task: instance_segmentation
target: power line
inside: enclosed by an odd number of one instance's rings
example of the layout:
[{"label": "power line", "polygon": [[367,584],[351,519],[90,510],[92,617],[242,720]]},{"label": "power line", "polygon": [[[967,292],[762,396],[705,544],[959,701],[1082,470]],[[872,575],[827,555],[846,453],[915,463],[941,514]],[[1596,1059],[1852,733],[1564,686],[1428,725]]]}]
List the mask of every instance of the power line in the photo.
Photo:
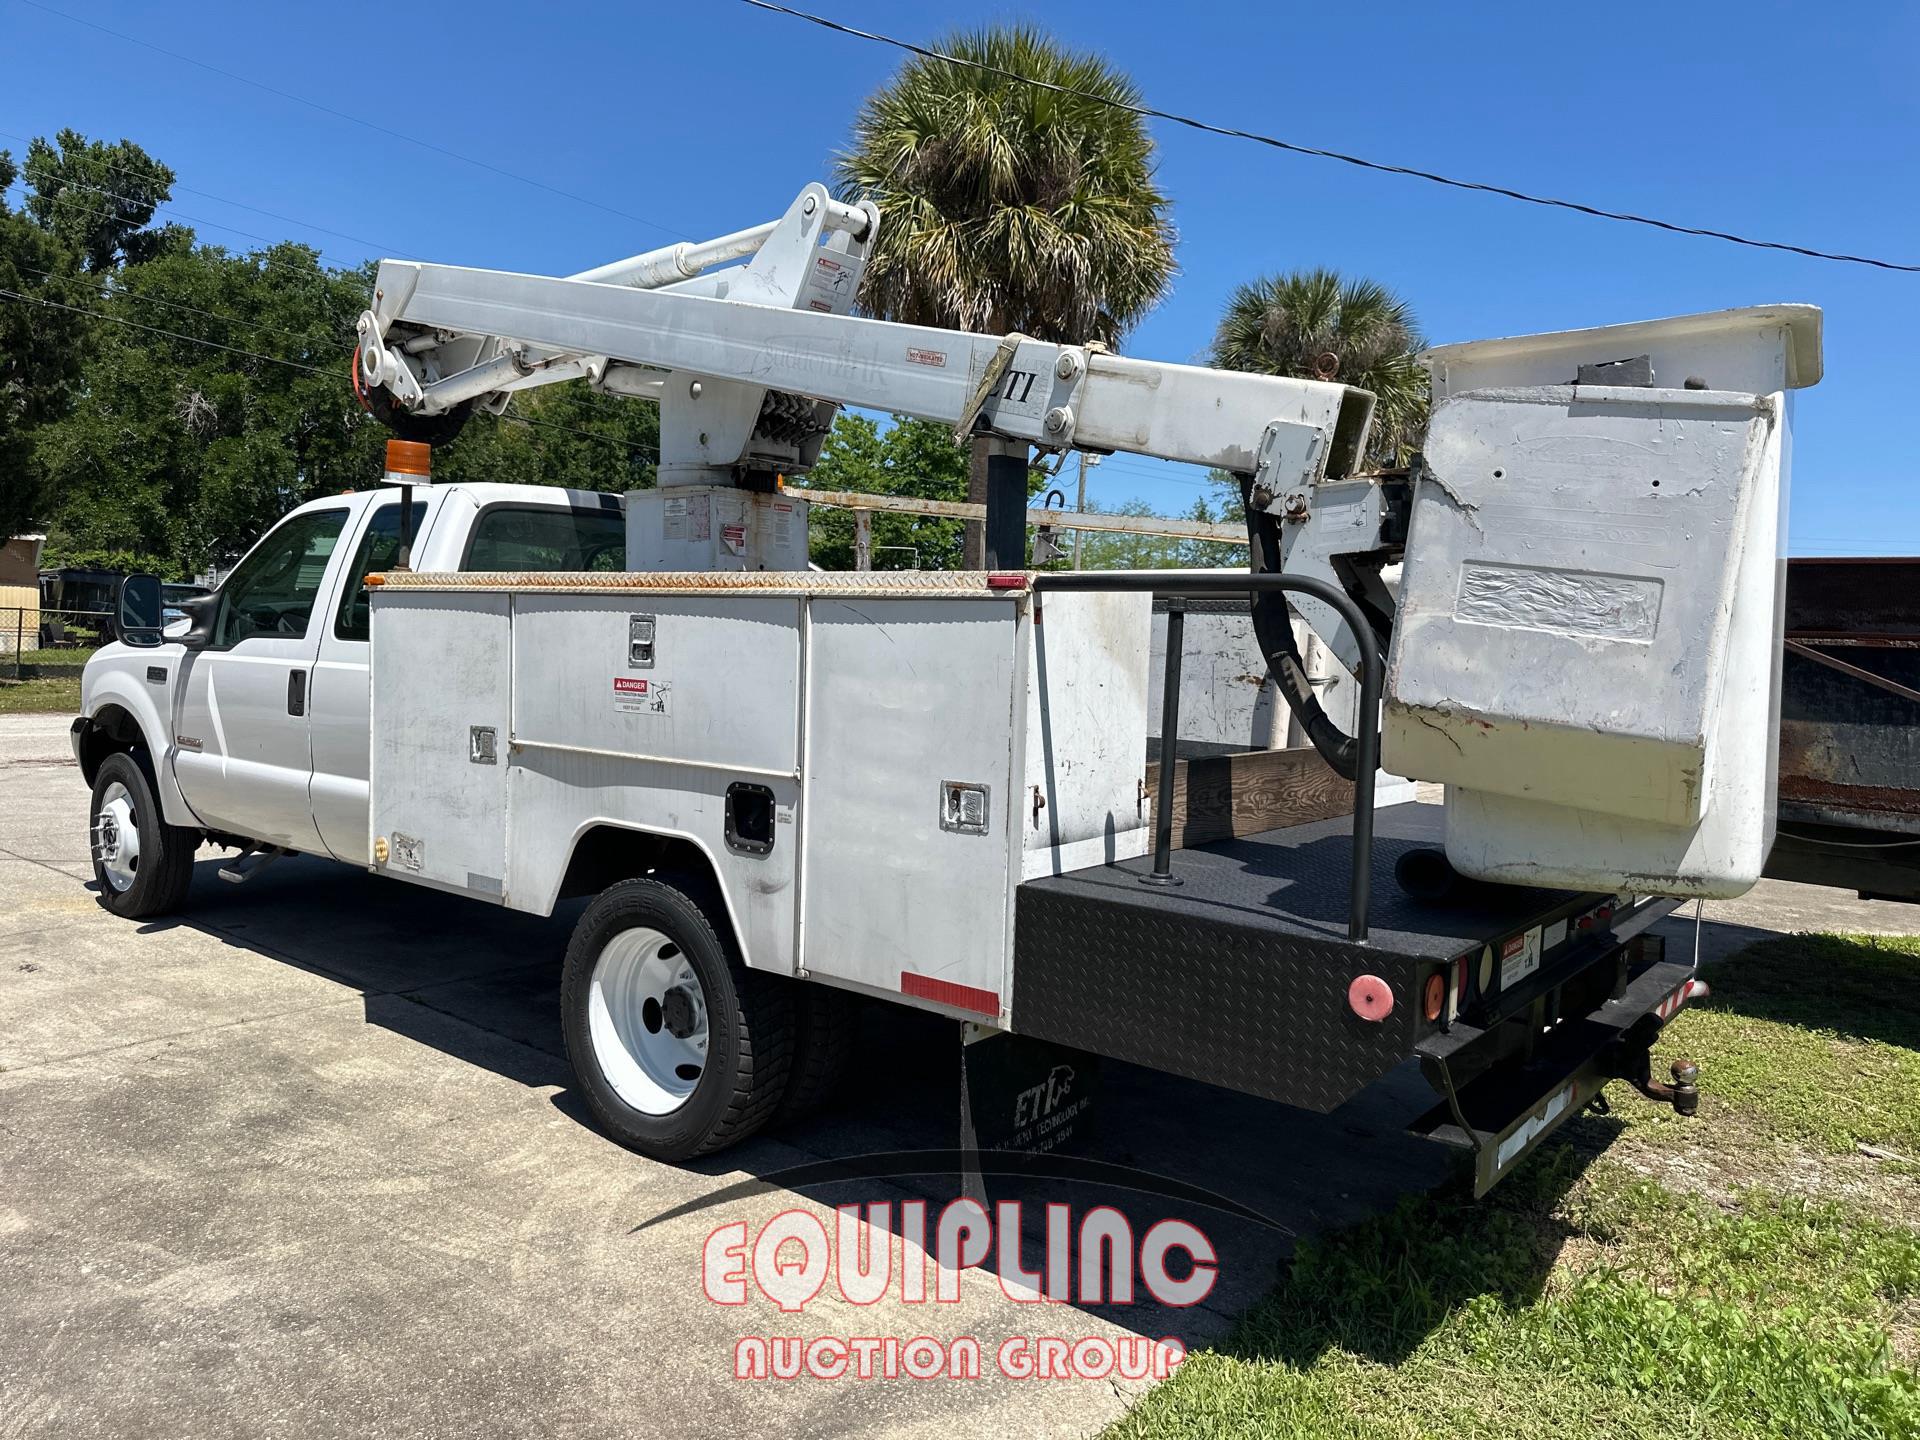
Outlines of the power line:
[{"label": "power line", "polygon": [[24,294],[0,287],[0,299],[87,315],[149,333],[251,359],[284,366],[313,374],[329,373],[320,367],[175,332],[87,307]]},{"label": "power line", "polygon": [[[200,338],[86,307],[24,294],[0,287],[0,299],[87,315],[155,335],[249,359],[282,366],[311,374],[329,376],[341,385],[350,385],[349,379],[334,370]],[[498,418],[521,424],[560,431],[607,444],[617,445],[651,459],[657,459],[657,450],[628,441],[553,421],[503,412]],[[229,319],[203,311],[217,319]]]},{"label": "power line", "polygon": [[[123,286],[98,293],[100,299],[126,298],[208,318],[218,322],[282,335],[305,342],[311,342],[313,335],[260,322],[244,320],[179,302],[164,299]],[[79,276],[65,276],[30,266],[20,266],[22,270],[48,280],[79,279]],[[349,330],[332,332],[342,338],[353,333]]]},{"label": "power line", "polygon": [[1298,155],[1331,160],[1370,171],[1401,176],[1461,190],[1489,194],[1532,205],[1565,210],[1595,218],[1645,226],[1680,235],[1714,239],[1746,247],[1784,252],[1814,259],[1862,265],[1897,272],[1920,273],[1920,264],[1901,263],[1846,253],[1831,252],[1783,242],[1758,239],[1716,229],[1690,226],[1630,212],[1618,211],[1569,200],[1532,194],[1505,186],[1459,178],[1328,149],[1300,144],[1268,135],[1215,124],[1185,115],[1103,96],[1027,76],[983,62],[961,58],[888,35],[859,28],[767,0],[741,0],[752,8],[791,17],[844,35],[897,48],[925,58],[976,70],[1057,93],[1101,104],[1146,118],[1157,119],[1217,136],[1243,140]]},{"label": "power line", "polygon": [[244,74],[227,70],[195,57],[68,13],[38,0],[17,0],[21,4],[196,67],[226,79],[302,105],[392,139],[399,140],[517,182],[682,239],[694,238],[657,222],[462,153],[445,146],[392,129],[292,92],[282,90]]},{"label": "power line", "polygon": [[[423,258],[408,251],[255,205],[213,192],[176,182],[169,182],[167,188],[201,196],[216,202],[245,210],[301,228],[331,235],[360,247],[376,257],[394,256],[412,259]],[[118,173],[147,180],[150,176],[131,167],[89,157],[91,162]],[[35,138],[1,128],[0,135],[30,146]],[[72,186],[82,182],[67,181]]]},{"label": "power line", "polygon": [[[150,201],[144,198],[127,196],[82,182],[63,182],[62,190],[51,197],[47,197],[51,203],[58,204],[60,197],[67,189],[83,190],[139,206],[151,205],[153,213],[168,212],[174,217],[197,226],[204,226],[228,231],[270,247],[284,242],[233,226],[197,217],[180,210],[169,201]],[[81,205],[75,207],[84,213],[104,217],[115,216],[113,209]]]}]

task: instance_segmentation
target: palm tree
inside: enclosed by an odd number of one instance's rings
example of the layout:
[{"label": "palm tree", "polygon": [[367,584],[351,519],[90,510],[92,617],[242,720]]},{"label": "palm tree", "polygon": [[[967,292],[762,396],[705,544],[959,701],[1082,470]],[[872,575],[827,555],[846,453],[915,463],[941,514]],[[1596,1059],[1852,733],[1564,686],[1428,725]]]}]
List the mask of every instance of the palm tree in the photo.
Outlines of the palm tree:
[{"label": "palm tree", "polygon": [[[1166,199],[1154,182],[1154,145],[1140,117],[1107,102],[1140,103],[1132,81],[1096,55],[1068,50],[1035,28],[1015,26],[954,34],[935,48],[989,69],[916,56],[864,103],[855,121],[851,147],[836,160],[837,185],[844,199],[871,198],[883,218],[862,277],[860,304],[879,318],[997,334],[1017,331],[1055,343],[1117,342],[1160,299],[1174,274],[1173,235]],[[969,492],[977,504],[985,499],[984,447],[976,443]],[[967,564],[981,564],[981,526],[968,525]]]},{"label": "palm tree", "polygon": [[1370,391],[1376,396],[1375,418],[1367,458],[1384,466],[1403,463],[1420,438],[1428,413],[1429,381],[1415,357],[1424,344],[1409,304],[1378,283],[1365,279],[1345,280],[1334,270],[1319,268],[1260,278],[1233,291],[1211,347],[1211,363],[1220,368],[1338,382]]}]

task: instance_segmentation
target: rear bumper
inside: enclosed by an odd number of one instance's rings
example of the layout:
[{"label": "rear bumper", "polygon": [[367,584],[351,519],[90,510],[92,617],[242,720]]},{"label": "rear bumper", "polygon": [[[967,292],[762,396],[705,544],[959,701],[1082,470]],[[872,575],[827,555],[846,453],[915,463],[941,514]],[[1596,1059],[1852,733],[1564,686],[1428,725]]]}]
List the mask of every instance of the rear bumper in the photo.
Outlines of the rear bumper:
[{"label": "rear bumper", "polygon": [[[1667,960],[1662,939],[1642,933],[1620,948],[1614,967],[1593,967],[1571,978],[1561,990],[1538,995],[1527,1009],[1501,1018],[1484,1030],[1460,1023],[1416,1047],[1426,1077],[1443,1099],[1410,1127],[1415,1134],[1470,1151],[1474,1159],[1474,1194],[1483,1195],[1566,1121],[1588,1105],[1610,1079],[1645,1074],[1645,1055],[1666,1023],[1689,1001],[1696,961]],[[1542,1020],[1557,1013],[1561,1018],[1546,1025]],[[1603,996],[1594,1004],[1596,983]]]}]

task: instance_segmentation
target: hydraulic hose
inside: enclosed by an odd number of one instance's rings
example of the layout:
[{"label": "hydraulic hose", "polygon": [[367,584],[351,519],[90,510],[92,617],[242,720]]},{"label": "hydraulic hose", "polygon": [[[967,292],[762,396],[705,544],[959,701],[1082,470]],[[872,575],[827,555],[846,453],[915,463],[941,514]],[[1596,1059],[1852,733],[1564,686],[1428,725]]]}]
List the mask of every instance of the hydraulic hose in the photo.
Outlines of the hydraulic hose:
[{"label": "hydraulic hose", "polygon": [[[1293,632],[1288,604],[1280,592],[1264,591],[1254,593],[1251,604],[1255,635],[1277,688],[1325,763],[1344,779],[1355,780],[1358,774],[1357,741],[1332,722],[1311,687]],[[1240,485],[1250,544],[1250,567],[1253,573],[1277,573],[1282,569],[1278,522],[1251,502],[1252,480],[1243,476]]]}]

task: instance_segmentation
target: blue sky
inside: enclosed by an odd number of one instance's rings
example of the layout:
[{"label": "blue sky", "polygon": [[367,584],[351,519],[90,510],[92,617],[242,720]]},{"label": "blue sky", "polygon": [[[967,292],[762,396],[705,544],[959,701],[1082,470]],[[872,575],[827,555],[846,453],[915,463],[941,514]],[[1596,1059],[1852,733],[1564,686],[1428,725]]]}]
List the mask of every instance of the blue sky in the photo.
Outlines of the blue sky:
[{"label": "blue sky", "polygon": [[[561,274],[678,238],[705,236],[773,217],[805,181],[823,176],[861,98],[896,69],[900,54],[726,1],[397,7],[342,0],[321,7],[215,3],[165,6],[46,0],[57,9],[597,202],[597,208],[398,140],[13,0],[0,0],[0,148],[68,124],[96,138],[133,138],[178,171],[175,212],[209,241],[250,249],[257,237],[306,239],[343,264],[380,252]],[[1054,3],[1042,7],[821,0],[812,8],[848,22],[930,41],[952,24],[1031,19],[1127,68],[1157,107],[1398,163],[1772,239],[1920,264],[1920,93],[1911,82],[1920,8],[1903,4],[1620,4],[1615,7]],[[1825,307],[1826,379],[1798,399],[1791,547],[1795,554],[1920,553],[1920,490],[1907,449],[1920,276],[1806,260],[1528,207],[1157,125],[1161,182],[1174,201],[1181,271],[1169,298],[1126,343],[1131,354],[1197,359],[1232,286],[1264,271],[1323,263],[1376,277],[1410,298],[1431,341],[1452,341],[1790,299]],[[1177,513],[1201,493],[1191,472],[1124,455],[1094,471],[1093,495]]]}]

